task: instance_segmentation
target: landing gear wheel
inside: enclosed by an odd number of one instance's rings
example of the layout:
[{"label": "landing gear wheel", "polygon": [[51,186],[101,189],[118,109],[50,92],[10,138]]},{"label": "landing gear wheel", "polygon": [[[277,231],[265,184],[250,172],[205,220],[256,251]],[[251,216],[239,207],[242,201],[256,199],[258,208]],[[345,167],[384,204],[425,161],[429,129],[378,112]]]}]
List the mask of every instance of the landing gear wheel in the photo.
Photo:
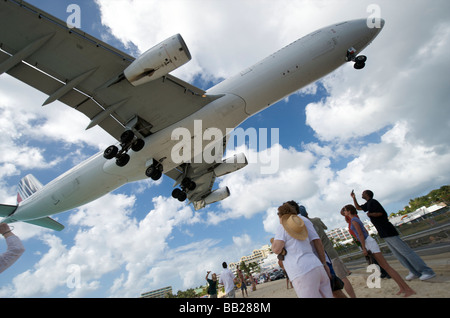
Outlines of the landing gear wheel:
[{"label": "landing gear wheel", "polygon": [[122,167],[126,165],[129,161],[130,160],[130,156],[127,154],[123,154],[117,158],[116,161],[117,166]]},{"label": "landing gear wheel", "polygon": [[104,158],[109,160],[115,157],[119,151],[117,146],[112,145],[105,149],[104,154],[103,153]]},{"label": "landing gear wheel", "polygon": [[365,63],[367,61],[367,57],[363,55],[360,55],[356,57],[355,60],[356,63]]},{"label": "landing gear wheel", "polygon": [[187,193],[182,190],[178,188],[177,188],[172,191],[172,197],[179,200],[181,202],[185,201],[187,197]]},{"label": "landing gear wheel", "polygon": [[195,190],[196,186],[196,183],[192,181],[191,181],[187,187],[188,190],[191,191]]},{"label": "landing gear wheel", "polygon": [[359,55],[353,60],[355,61],[354,68],[360,70],[358,69],[363,69],[365,66],[365,62],[367,61],[367,57],[363,55]]},{"label": "landing gear wheel", "polygon": [[152,180],[156,181],[160,179],[162,175],[162,172],[160,170],[156,170],[151,177]]},{"label": "landing gear wheel", "polygon": [[148,167],[145,173],[147,177],[151,178],[152,180],[156,181],[160,179],[162,175],[162,171],[153,165],[152,165]]},{"label": "landing gear wheel", "polygon": [[145,173],[147,177],[153,177],[151,176],[155,173],[156,169],[154,166],[155,165],[152,165],[147,168]]},{"label": "landing gear wheel", "polygon": [[181,202],[185,201],[187,197],[187,196],[186,192],[182,191],[181,190],[180,194],[179,194],[177,199]]},{"label": "landing gear wheel", "polygon": [[145,145],[145,141],[142,139],[137,139],[133,144],[131,148],[134,152],[138,152],[138,151],[142,150]]},{"label": "landing gear wheel", "polygon": [[359,70],[364,68],[365,67],[365,63],[355,63],[354,66],[355,69]]},{"label": "landing gear wheel", "polygon": [[196,187],[196,183],[194,182],[189,178],[184,178],[181,183],[181,187],[190,191],[194,190]]},{"label": "landing gear wheel", "polygon": [[120,137],[120,142],[125,145],[129,143],[133,140],[134,136],[135,136],[132,130],[126,130]]},{"label": "landing gear wheel", "polygon": [[181,194],[182,190],[178,188],[175,188],[172,192],[172,197],[176,199],[178,199],[179,195]]}]

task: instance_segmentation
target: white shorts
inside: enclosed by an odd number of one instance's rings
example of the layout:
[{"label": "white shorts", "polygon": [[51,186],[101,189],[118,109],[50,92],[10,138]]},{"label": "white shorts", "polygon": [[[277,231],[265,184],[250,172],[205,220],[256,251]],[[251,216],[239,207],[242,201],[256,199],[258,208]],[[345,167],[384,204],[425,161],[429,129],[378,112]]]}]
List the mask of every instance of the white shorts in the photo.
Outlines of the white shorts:
[{"label": "white shorts", "polygon": [[370,236],[368,236],[365,240],[366,250],[370,251],[373,253],[379,253],[381,252],[379,247],[376,241]]}]

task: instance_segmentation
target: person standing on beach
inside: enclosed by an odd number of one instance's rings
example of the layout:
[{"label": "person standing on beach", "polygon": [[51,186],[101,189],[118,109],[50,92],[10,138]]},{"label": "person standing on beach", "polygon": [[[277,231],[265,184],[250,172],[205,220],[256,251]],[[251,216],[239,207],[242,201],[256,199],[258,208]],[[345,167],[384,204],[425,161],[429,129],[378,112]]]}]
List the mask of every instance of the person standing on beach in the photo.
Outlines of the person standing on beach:
[{"label": "person standing on beach", "polygon": [[[325,260],[323,248],[319,237],[314,229],[312,223],[302,216],[298,216],[294,208],[289,203],[285,203],[278,208],[278,214],[280,225],[272,242],[272,251],[276,254],[280,254],[284,247],[287,251],[283,263],[285,269],[288,274],[298,298],[332,298],[333,296],[330,284],[330,275],[328,266]],[[319,258],[312,250],[311,242],[318,240],[322,247],[322,251],[318,250]],[[323,259],[318,260],[321,255]]]},{"label": "person standing on beach", "polygon": [[208,271],[206,276],[205,278],[209,285],[207,291],[209,298],[217,298],[217,278],[215,273],[212,274],[212,279],[210,279],[208,278],[210,271]]},{"label": "person standing on beach", "polygon": [[223,261],[222,265],[223,269],[220,276],[219,283],[224,285],[225,293],[227,298],[235,298],[235,288],[234,283],[235,277],[233,273],[227,267],[227,263]]},{"label": "person standing on beach", "polygon": [[[379,266],[380,270],[380,278],[385,278],[389,279],[391,278],[387,272],[379,265],[375,258],[367,256],[366,259],[370,258],[370,260],[369,264],[373,264],[372,263]],[[346,223],[347,221],[348,226],[348,230],[352,237],[356,240],[357,240],[357,237],[351,227],[351,219],[350,217],[345,215],[344,208],[345,207],[343,207],[340,212],[341,215],[344,216]],[[356,213],[355,217],[356,217],[360,218],[359,217]]]},{"label": "person standing on beach", "polygon": [[324,231],[328,228],[327,227],[320,218],[310,218],[307,212],[305,207],[301,205],[300,206],[294,201],[289,201],[288,203],[294,206],[299,214],[305,217],[311,221],[315,229],[321,240],[324,247],[325,251],[330,259],[333,269],[337,277],[339,277],[344,283],[344,288],[350,298],[356,298],[356,295],[354,291],[353,287],[347,277],[349,275],[349,271],[343,262],[334,248],[332,243]]},{"label": "person standing on beach", "polygon": [[286,283],[286,288],[289,289],[289,284],[293,289],[292,282],[290,282],[289,277],[284,267],[283,262],[283,261],[279,259],[278,262],[278,264],[283,271],[284,275],[285,275]]},{"label": "person standing on beach", "polygon": [[361,244],[364,255],[367,256],[369,251],[371,252],[381,267],[383,267],[386,271],[394,280],[397,284],[401,290],[396,294],[398,295],[402,294],[406,297],[410,296],[416,293],[401,277],[388,263],[382,254],[377,243],[368,233],[360,219],[356,216],[357,212],[355,207],[352,205],[346,205],[344,208],[344,213],[351,218],[351,223],[352,229],[355,233],[358,239]]},{"label": "person standing on beach", "polygon": [[248,298],[247,286],[246,288],[246,282],[244,276],[242,272],[239,268],[239,266],[236,267],[238,277],[240,281],[241,285],[240,288],[242,293],[242,297],[245,298],[244,293],[244,289],[246,294]]},{"label": "person standing on beach", "polygon": [[12,231],[9,226],[5,223],[0,223],[0,234],[5,238],[7,246],[7,251],[0,255],[0,274],[8,268],[19,259],[22,254],[24,253],[25,249],[21,241]]},{"label": "person standing on beach", "polygon": [[404,278],[408,281],[417,278],[423,281],[435,277],[436,275],[432,269],[426,265],[426,263],[400,238],[398,233],[393,224],[389,222],[387,213],[381,204],[377,200],[373,199],[374,193],[368,189],[362,192],[362,198],[368,202],[360,206],[353,191],[351,193],[356,209],[365,211],[378,232],[380,237],[383,238],[386,243],[394,255],[400,262],[405,267],[409,270],[409,274]]}]

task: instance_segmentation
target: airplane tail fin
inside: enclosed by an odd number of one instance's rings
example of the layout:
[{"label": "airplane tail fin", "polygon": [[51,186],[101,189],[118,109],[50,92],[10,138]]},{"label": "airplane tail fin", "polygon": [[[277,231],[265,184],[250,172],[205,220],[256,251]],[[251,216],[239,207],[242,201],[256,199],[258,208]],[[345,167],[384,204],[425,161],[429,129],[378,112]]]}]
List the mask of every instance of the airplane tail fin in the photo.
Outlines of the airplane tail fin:
[{"label": "airplane tail fin", "polygon": [[[43,186],[33,175],[29,174],[20,180],[18,187],[17,200],[18,204],[22,201],[29,197],[34,193],[41,189]],[[38,218],[40,219],[26,220],[19,220],[21,221],[35,225],[59,231],[63,230],[64,226],[58,222],[49,217]],[[5,217],[1,222],[12,223],[17,221],[15,218],[14,213],[17,209],[18,205],[8,205],[0,204],[0,217]]]},{"label": "airplane tail fin", "polygon": [[22,178],[19,183],[18,188],[17,199],[17,203],[19,203],[29,197],[36,192],[42,188],[43,186],[33,175],[29,174],[28,175]]}]

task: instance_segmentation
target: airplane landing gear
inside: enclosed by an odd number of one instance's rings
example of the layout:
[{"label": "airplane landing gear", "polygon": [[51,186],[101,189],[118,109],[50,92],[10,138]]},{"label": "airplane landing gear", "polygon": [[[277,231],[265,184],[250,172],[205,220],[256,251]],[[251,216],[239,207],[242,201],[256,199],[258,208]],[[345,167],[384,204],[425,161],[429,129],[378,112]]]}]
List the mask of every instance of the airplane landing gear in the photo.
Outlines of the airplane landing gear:
[{"label": "airplane landing gear", "polygon": [[186,192],[178,188],[175,188],[172,192],[172,197],[179,200],[181,202],[185,201],[187,197],[187,196]]},{"label": "airplane landing gear", "polygon": [[162,175],[163,167],[161,163],[153,159],[153,164],[152,164],[147,168],[145,173],[147,177],[151,178],[152,180],[156,181],[160,179]]},{"label": "airplane landing gear", "polygon": [[355,61],[354,68],[357,69],[363,69],[365,67],[365,63],[367,59],[367,57],[363,55],[362,55],[355,57]]},{"label": "airplane landing gear", "polygon": [[112,145],[105,149],[104,154],[103,153],[104,158],[109,160],[113,158],[117,155],[119,151],[118,147]]},{"label": "airplane landing gear", "polygon": [[187,191],[193,191],[196,187],[196,183],[189,178],[184,178],[181,183],[181,189],[177,188],[172,191],[172,197],[182,202],[186,200],[187,196]]},{"label": "airplane landing gear", "polygon": [[145,145],[145,141],[142,139],[135,138],[135,133],[131,130],[127,130],[120,136],[120,145],[121,149],[114,145],[112,145],[106,148],[103,155],[105,159],[109,160],[115,158],[116,158],[116,162],[117,166],[122,167],[126,165],[130,161],[130,156],[126,153],[131,149],[136,152],[142,150]]},{"label": "airplane landing gear", "polygon": [[130,160],[130,156],[128,154],[124,153],[122,154],[116,158],[116,164],[117,166],[122,167],[126,165],[129,161]]},{"label": "airplane landing gear", "polygon": [[356,69],[363,69],[365,66],[365,62],[367,61],[367,57],[363,55],[357,56],[356,53],[356,49],[352,48],[348,49],[346,59],[349,62],[355,62],[354,67]]}]

